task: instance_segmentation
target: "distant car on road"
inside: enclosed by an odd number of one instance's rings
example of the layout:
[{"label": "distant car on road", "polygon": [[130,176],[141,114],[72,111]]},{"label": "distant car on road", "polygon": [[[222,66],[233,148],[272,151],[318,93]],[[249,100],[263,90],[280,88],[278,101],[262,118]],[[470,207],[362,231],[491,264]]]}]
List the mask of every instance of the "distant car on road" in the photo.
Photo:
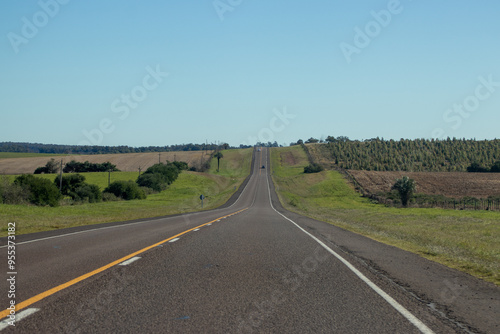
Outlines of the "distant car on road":
[{"label": "distant car on road", "polygon": [[260,168],[265,169],[265,165],[261,165],[263,166]]}]

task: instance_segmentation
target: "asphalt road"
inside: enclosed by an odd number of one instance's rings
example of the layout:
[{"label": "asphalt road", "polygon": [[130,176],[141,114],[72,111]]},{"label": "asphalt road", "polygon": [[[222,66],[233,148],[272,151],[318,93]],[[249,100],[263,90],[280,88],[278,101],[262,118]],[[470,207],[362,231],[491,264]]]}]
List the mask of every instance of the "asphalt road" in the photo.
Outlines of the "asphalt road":
[{"label": "asphalt road", "polygon": [[[269,174],[268,151],[255,152],[251,176],[234,198],[221,209],[179,216],[95,226],[21,236],[17,239],[15,300],[19,308],[14,328],[5,321],[0,325],[4,332],[33,333],[338,333],[499,333],[499,289],[492,285],[397,249],[323,223],[285,211],[279,204]],[[9,283],[4,279],[0,287],[1,304],[7,306],[12,298],[8,298]],[[7,274],[7,248],[3,247],[2,271]]]}]

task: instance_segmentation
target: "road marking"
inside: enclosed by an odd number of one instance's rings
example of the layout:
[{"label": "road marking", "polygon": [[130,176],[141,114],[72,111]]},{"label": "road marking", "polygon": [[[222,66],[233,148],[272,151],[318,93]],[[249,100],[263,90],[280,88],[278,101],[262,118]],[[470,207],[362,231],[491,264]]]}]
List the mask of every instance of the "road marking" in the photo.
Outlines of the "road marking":
[{"label": "road marking", "polygon": [[268,187],[269,199],[271,207],[273,210],[284,218],[292,223],[303,232],[317,242],[325,249],[339,260],[353,272],[357,276],[401,314],[411,323],[421,331],[421,333],[428,334],[434,334],[434,332],[405,308],[380,288],[357,269],[350,263],[330,248],[320,240],[304,229],[292,220],[275,209],[272,203],[269,181],[269,176],[266,177]]},{"label": "road marking", "polygon": [[130,259],[123,262],[118,265],[122,266],[125,266],[130,264],[142,258],[140,257],[134,257]]},{"label": "road marking", "polygon": [[[142,224],[152,222],[158,220],[173,218],[176,218],[177,216],[175,217],[165,217],[153,219],[149,219],[145,221],[138,222],[125,224],[116,225],[112,226],[96,228],[82,231],[68,233],[54,236],[37,239],[21,242],[15,244],[18,245],[30,243],[47,240],[57,238],[84,233],[100,230],[110,229],[115,228],[131,226],[139,224]],[[202,212],[194,212],[192,213],[186,215],[186,216],[194,214],[204,213]],[[4,246],[0,246],[0,248],[4,248],[8,246],[6,245],[2,245]]]},{"label": "road marking", "polygon": [[[136,256],[160,245],[168,242],[185,234],[217,221],[220,217],[208,222],[185,231],[137,251],[112,262],[108,264],[76,278],[39,294],[32,297],[26,300],[16,304],[16,312],[25,308],[43,299],[80,282],[88,278],[104,271]],[[0,313],[0,319],[6,318],[10,313],[10,309],[6,309]],[[247,208],[237,211],[231,214],[238,214],[247,210],[248,210],[248,206]],[[227,214],[223,217],[229,216]]]},{"label": "road marking", "polygon": [[177,241],[181,239],[179,238],[175,238],[171,240],[170,239],[169,243],[172,243]]},{"label": "road marking", "polygon": [[[30,308],[16,314],[15,316],[15,320],[14,324],[19,321],[29,316],[30,315],[35,313],[41,309],[38,308]],[[0,322],[0,331],[10,326],[9,321],[11,320],[8,318]]]},{"label": "road marking", "polygon": [[199,231],[201,229],[197,228],[199,229],[192,230],[195,231]]}]

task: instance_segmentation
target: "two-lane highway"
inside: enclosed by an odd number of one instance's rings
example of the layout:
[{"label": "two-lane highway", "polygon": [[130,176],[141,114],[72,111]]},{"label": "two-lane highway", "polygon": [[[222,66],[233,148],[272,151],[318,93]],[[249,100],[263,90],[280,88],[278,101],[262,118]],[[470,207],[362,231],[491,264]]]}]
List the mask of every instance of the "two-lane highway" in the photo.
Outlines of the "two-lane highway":
[{"label": "two-lane highway", "polygon": [[[75,233],[34,240],[18,245],[19,264],[16,301],[28,315],[4,330],[28,333],[251,333],[455,333],[458,327],[443,320],[426,305],[397,287],[389,284],[358,264],[348,262],[322,234],[284,215],[275,209],[277,199],[271,182],[268,149],[255,152],[251,177],[237,200],[226,208],[212,211],[92,229]],[[6,293],[1,295],[3,305],[7,305]],[[1,287],[6,292],[8,287],[4,282]]]}]

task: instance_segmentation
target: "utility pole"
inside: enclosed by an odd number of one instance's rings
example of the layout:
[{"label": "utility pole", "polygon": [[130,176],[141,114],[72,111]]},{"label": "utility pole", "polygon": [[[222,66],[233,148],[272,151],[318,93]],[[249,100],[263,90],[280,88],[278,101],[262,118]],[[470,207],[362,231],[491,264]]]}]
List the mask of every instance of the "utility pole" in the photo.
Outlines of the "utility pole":
[{"label": "utility pole", "polygon": [[111,170],[108,170],[108,188],[110,185],[110,178]]},{"label": "utility pole", "polygon": [[141,174],[141,167],[138,168],[139,172],[139,177]]},{"label": "utility pole", "polygon": [[177,161],[175,152],[174,155],[174,162]]},{"label": "utility pole", "polygon": [[159,152],[159,165],[161,162],[161,152]]},{"label": "utility pole", "polygon": [[61,158],[60,171],[60,190],[62,193],[62,181],[63,165],[63,161]]}]

